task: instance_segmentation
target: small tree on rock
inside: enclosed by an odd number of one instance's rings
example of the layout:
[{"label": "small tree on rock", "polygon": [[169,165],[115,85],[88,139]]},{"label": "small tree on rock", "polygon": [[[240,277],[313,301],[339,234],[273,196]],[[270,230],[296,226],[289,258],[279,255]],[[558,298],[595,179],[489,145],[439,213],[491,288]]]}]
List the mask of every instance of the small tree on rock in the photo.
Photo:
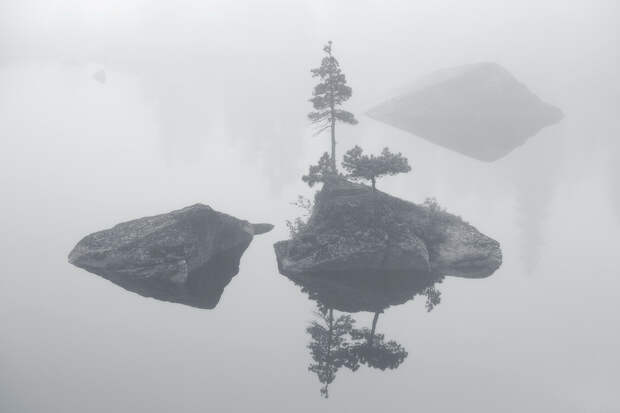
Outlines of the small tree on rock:
[{"label": "small tree on rock", "polygon": [[320,83],[315,86],[313,92],[313,96],[310,100],[315,111],[309,113],[308,117],[313,123],[318,125],[316,135],[330,128],[331,134],[331,167],[334,172],[336,171],[336,159],[335,148],[336,144],[335,135],[336,122],[341,122],[354,125],[358,123],[353,114],[347,111],[337,108],[352,96],[352,89],[347,84],[345,75],[341,70],[338,60],[332,54],[332,42],[330,41],[323,48],[326,55],[321,62],[321,66],[311,70],[312,76],[320,78]]},{"label": "small tree on rock", "polygon": [[354,179],[362,179],[370,181],[374,192],[376,185],[376,179],[386,175],[394,175],[411,171],[411,168],[406,157],[403,157],[401,153],[392,154],[386,146],[379,156],[371,155],[364,155],[361,147],[356,146],[344,154],[342,166],[348,173],[348,177]]},{"label": "small tree on rock", "polygon": [[308,184],[311,188],[315,184],[320,182],[324,183],[331,178],[337,176],[332,167],[330,156],[326,151],[321,157],[316,165],[310,165],[308,174],[302,176],[302,180]]}]

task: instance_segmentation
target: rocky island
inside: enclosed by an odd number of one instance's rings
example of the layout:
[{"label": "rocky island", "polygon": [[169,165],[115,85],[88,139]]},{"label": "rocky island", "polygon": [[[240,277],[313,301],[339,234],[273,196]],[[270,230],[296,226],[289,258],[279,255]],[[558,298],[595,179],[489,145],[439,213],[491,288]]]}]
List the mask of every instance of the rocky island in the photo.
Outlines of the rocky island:
[{"label": "rocky island", "polygon": [[213,308],[217,304],[225,286],[239,270],[239,260],[255,235],[270,231],[274,227],[270,224],[253,224],[215,210],[203,204],[197,204],[172,212],[122,223],[111,228],[88,235],[79,242],[69,254],[69,262],[88,271],[99,275],[128,290],[144,296],[204,308]]},{"label": "rocky island", "polygon": [[274,246],[280,273],[296,276],[312,273],[363,271],[402,271],[421,274],[425,273],[477,278],[489,276],[501,265],[502,257],[499,243],[483,234],[460,218],[444,211],[435,204],[419,205],[402,200],[366,186],[339,178],[328,180],[317,194],[313,211],[306,225],[291,240],[277,242]]},{"label": "rocky island", "polygon": [[421,78],[405,92],[372,108],[367,114],[372,118],[408,132],[434,143],[482,161],[494,161],[506,155],[543,129],[560,121],[564,117],[561,110],[543,101],[504,68],[495,63],[484,62],[441,70]]}]

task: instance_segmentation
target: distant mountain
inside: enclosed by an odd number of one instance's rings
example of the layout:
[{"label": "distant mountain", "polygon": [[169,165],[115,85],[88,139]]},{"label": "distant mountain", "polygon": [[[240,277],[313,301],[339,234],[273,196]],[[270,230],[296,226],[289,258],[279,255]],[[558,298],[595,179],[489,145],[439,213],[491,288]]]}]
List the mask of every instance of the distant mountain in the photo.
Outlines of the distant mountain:
[{"label": "distant mountain", "polygon": [[561,110],[542,101],[505,69],[496,63],[478,63],[439,71],[424,77],[406,92],[371,109],[367,114],[372,118],[416,135],[429,141],[479,160],[494,161],[506,155],[545,127],[559,122],[564,116]]}]

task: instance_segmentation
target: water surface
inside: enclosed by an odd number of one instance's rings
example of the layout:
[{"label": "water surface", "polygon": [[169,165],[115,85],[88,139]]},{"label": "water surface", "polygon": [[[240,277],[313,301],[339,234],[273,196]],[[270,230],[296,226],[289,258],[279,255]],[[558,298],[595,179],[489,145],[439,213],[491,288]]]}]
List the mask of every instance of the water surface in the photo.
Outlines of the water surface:
[{"label": "water surface", "polygon": [[[438,286],[442,303],[427,313],[423,296],[389,308],[379,318],[378,331],[405,348],[408,355],[396,369],[341,368],[329,388],[329,400],[320,397],[321,383],[308,367],[312,362],[307,329],[316,318],[317,304],[277,270],[272,244],[288,236],[284,221],[301,213],[291,203],[299,194],[312,195],[299,178],[327,146],[327,137],[313,138],[304,120],[311,84],[307,71],[319,56],[294,51],[304,59],[277,59],[282,77],[271,73],[274,61],[242,48],[221,54],[228,67],[210,66],[208,58],[179,60],[173,71],[156,59],[141,66],[109,64],[104,85],[91,77],[98,67],[55,58],[7,58],[0,67],[0,186],[2,190],[0,256],[3,266],[0,287],[0,412],[227,412],[404,411],[609,412],[618,410],[617,385],[620,381],[620,308],[617,258],[620,225],[618,92],[607,54],[597,54],[582,37],[605,47],[618,32],[596,13],[600,26],[567,16],[556,31],[544,31],[549,19],[534,24],[533,33],[547,34],[545,45],[558,54],[540,58],[538,41],[512,38],[493,25],[479,27],[466,43],[449,34],[430,38],[431,51],[420,39],[391,50],[388,37],[371,40],[381,58],[396,61],[407,46],[420,52],[382,70],[378,58],[367,68],[369,46],[343,40],[343,65],[357,94],[351,109],[360,115],[360,126],[343,129],[338,141],[340,153],[358,143],[371,153],[387,145],[410,157],[413,173],[380,180],[379,189],[418,203],[430,196],[502,244],[504,264],[492,277],[478,280],[447,278]],[[276,229],[255,239],[241,258],[239,273],[231,279],[213,309],[201,309],[142,297],[67,263],[67,254],[84,235],[126,220],[170,211],[201,202],[250,222],[272,222]],[[383,90],[408,82],[414,68],[420,73],[443,66],[497,57],[542,97],[562,108],[566,117],[499,161],[483,164],[363,117],[360,109],[378,102]],[[342,38],[363,32],[372,10],[361,8]],[[371,326],[374,312],[360,311],[349,314],[359,328]],[[226,93],[219,76],[241,79],[242,88]],[[402,21],[393,28],[400,38],[421,38],[408,35],[413,23]],[[458,42],[449,59],[433,47]],[[297,44],[321,47],[307,31]],[[516,57],[498,43],[521,47]],[[315,28],[336,27],[333,21],[319,21]],[[227,99],[204,99],[211,90]],[[517,10],[503,27],[524,16]],[[257,70],[268,83],[254,82]],[[575,47],[585,58],[575,63]],[[334,309],[336,318],[348,314]],[[201,66],[213,71],[203,76]],[[421,32],[434,33],[428,25]]]}]

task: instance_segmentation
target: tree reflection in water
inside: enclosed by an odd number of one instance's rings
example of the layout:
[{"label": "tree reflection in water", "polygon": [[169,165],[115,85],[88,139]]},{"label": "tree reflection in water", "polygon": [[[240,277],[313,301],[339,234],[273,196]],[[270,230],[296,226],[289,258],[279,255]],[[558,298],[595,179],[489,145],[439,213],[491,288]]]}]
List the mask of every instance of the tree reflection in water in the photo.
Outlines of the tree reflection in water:
[{"label": "tree reflection in water", "polygon": [[[402,304],[411,300],[417,295],[426,297],[426,307],[428,312],[441,302],[441,294],[434,286],[444,278],[427,274],[415,274],[399,272],[387,273],[367,272],[341,272],[328,274],[310,274],[292,277],[288,277],[301,287],[317,305],[316,317],[306,329],[311,338],[308,346],[312,359],[308,369],[316,374],[322,386],[320,392],[323,397],[329,397],[329,385],[335,380],[337,372],[343,367],[355,372],[361,365],[382,370],[398,368],[404,361],[408,354],[405,348],[395,340],[387,340],[383,334],[377,332],[377,326],[380,314],[390,306]],[[356,328],[356,322],[350,313],[365,311],[374,313],[371,328]]]}]

